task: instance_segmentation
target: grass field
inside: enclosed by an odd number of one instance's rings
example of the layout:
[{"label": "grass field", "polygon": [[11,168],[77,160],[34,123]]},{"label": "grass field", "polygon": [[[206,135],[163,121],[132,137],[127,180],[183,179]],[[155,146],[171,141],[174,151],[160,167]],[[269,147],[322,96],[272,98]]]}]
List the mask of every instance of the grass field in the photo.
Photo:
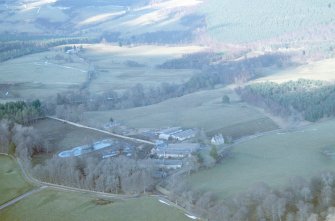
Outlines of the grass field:
[{"label": "grass field", "polygon": [[321,61],[313,62],[308,64],[290,68],[285,70],[275,69],[271,69],[267,72],[265,76],[251,82],[259,82],[270,81],[280,83],[285,82],[291,80],[297,80],[302,78],[305,79],[317,80],[330,81],[335,81],[335,59],[326,59]]},{"label": "grass field", "polygon": [[[253,1],[237,0],[233,2],[226,0],[211,0],[205,2],[202,6],[198,8],[198,13],[204,13],[207,17],[207,25],[209,34],[215,38],[223,42],[237,43],[254,41],[274,38],[292,32],[297,32],[309,29],[310,32],[313,32],[313,28],[333,24],[333,15],[335,12],[335,7],[328,6],[335,1],[330,1],[298,0],[293,2],[289,0],[278,1],[274,0],[257,0]],[[305,39],[293,39],[294,41],[299,40],[307,40]],[[313,33],[319,35],[322,33]]]},{"label": "grass field", "polygon": [[[219,89],[202,91],[180,97],[167,100],[158,104],[143,107],[121,110],[102,112],[88,112],[84,114],[85,122],[89,124],[104,124],[112,117],[118,121],[123,121],[125,124],[135,128],[158,128],[174,126],[191,127],[202,128],[208,133],[221,131],[224,135],[233,136],[237,138],[251,133],[260,132],[276,129],[277,127],[274,122],[258,111],[254,108],[242,103],[234,92],[226,88],[217,88]],[[231,99],[231,104],[222,104],[221,99],[224,94],[228,94]]]},{"label": "grass field", "polygon": [[105,205],[98,205],[95,198],[81,194],[69,192],[60,192],[52,190],[44,190],[26,198],[14,205],[3,210],[0,214],[0,220],[7,221],[19,221],[23,220],[28,221],[61,221],[69,221],[98,220],[129,221],[133,220],[140,221],[154,221],[158,220],[163,221],[182,221],[190,220],[181,211],[160,203],[156,198],[145,197],[141,198],[126,200],[118,200]]},{"label": "grass field", "polygon": [[78,59],[74,58],[72,63],[67,62],[64,60],[58,60],[54,59],[57,54],[60,54],[67,58],[66,53],[52,51],[29,55],[0,63],[0,69],[1,73],[0,78],[0,83],[10,85],[9,92],[14,93],[22,97],[31,99],[32,97],[44,98],[51,95],[55,95],[56,93],[68,90],[72,88],[78,88],[86,79],[87,75],[88,65]]},{"label": "grass field", "polygon": [[279,187],[288,182],[291,177],[296,176],[300,176],[304,178],[308,178],[319,173],[320,171],[329,170],[334,170],[335,166],[335,160],[327,158],[320,152],[325,148],[335,148],[335,141],[333,132],[335,128],[335,120],[328,121],[312,125],[298,130],[285,133],[274,133],[250,140],[233,146],[233,157],[226,160],[221,164],[212,169],[203,171],[193,175],[188,179],[195,189],[204,189],[212,191],[223,197],[226,197],[239,192],[244,191],[256,183],[261,182],[265,182],[274,187]]},{"label": "grass field", "polygon": [[26,182],[22,176],[20,168],[18,166],[14,160],[7,156],[1,155],[0,156],[0,205],[1,205],[15,198],[32,189],[32,186]]},{"label": "grass field", "polygon": [[104,134],[91,130],[80,128],[51,119],[44,119],[36,122],[33,126],[48,142],[50,152],[40,155],[35,156],[33,160],[34,163],[39,163],[46,159],[51,157],[55,154],[59,153],[60,151],[70,149],[78,146],[83,145],[104,139],[111,138],[111,136]]},{"label": "grass field", "polygon": [[[98,44],[96,45],[85,45],[85,51],[82,56],[91,61],[92,61],[97,68],[98,72],[97,78],[90,84],[90,91],[95,92],[102,92],[109,89],[118,90],[123,90],[131,87],[138,83],[140,83],[146,86],[154,86],[163,82],[176,83],[180,83],[186,81],[198,71],[193,70],[167,70],[155,68],[156,66],[170,59],[180,57],[184,54],[194,53],[206,50],[206,47],[194,46],[160,46],[148,45],[132,47],[123,46],[123,47],[107,44]],[[131,67],[126,64],[127,61],[136,62],[144,67]]]}]

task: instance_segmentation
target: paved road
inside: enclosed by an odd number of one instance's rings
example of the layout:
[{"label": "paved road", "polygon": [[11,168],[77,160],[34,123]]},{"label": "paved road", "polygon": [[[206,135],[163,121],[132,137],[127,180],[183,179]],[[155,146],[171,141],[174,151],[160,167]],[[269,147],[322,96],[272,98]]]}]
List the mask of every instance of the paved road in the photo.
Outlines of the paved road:
[{"label": "paved road", "polygon": [[118,134],[113,133],[103,130],[91,127],[76,123],[69,121],[54,117],[49,116],[46,118],[52,119],[65,123],[78,127],[87,129],[92,130],[103,133],[110,135],[114,137],[123,139],[128,140],[134,142],[146,144],[152,145],[156,145],[153,142],[141,139],[130,137]]}]

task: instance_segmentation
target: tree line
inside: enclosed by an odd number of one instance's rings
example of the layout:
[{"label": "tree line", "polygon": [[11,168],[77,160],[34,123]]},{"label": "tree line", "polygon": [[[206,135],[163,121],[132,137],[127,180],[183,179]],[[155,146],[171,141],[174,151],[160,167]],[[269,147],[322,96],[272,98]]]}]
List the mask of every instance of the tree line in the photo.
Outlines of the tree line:
[{"label": "tree line", "polygon": [[28,167],[30,165],[30,161],[32,156],[39,153],[46,152],[49,145],[46,142],[35,129],[31,127],[27,127],[17,124],[12,121],[4,120],[0,120],[0,153],[12,154],[18,157],[24,161]]},{"label": "tree line", "polygon": [[155,166],[151,160],[135,160],[122,156],[115,158],[102,159],[95,157],[86,157],[62,158],[56,156],[46,161],[45,165],[38,165],[33,168],[33,174],[41,180],[52,183],[103,192],[121,194],[121,193],[134,194],[152,191],[159,180],[153,178]]},{"label": "tree line", "polygon": [[98,39],[79,37],[71,37],[67,38],[52,38],[36,40],[30,40],[24,41],[26,40],[5,41],[1,42],[0,47],[0,62],[30,54],[35,53],[46,51],[50,48],[61,45],[70,44],[76,44],[89,43],[96,42]]},{"label": "tree line", "polygon": [[296,81],[291,81],[279,84],[272,82],[268,82],[252,84],[237,90],[243,100],[255,105],[262,106],[274,113],[278,115],[285,116],[294,115],[299,116],[308,121],[314,122],[325,117],[330,117],[335,115],[335,85],[326,82],[301,79]]}]

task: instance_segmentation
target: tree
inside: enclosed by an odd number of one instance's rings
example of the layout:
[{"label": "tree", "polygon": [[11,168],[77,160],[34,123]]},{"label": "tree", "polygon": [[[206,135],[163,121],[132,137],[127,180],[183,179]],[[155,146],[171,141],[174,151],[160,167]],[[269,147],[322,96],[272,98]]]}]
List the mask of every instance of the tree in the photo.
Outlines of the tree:
[{"label": "tree", "polygon": [[211,150],[210,151],[210,156],[216,161],[218,161],[219,157],[217,147],[216,146],[212,146]]},{"label": "tree", "polygon": [[230,100],[229,96],[225,95],[222,97],[222,103],[227,104],[231,103],[230,102]]}]

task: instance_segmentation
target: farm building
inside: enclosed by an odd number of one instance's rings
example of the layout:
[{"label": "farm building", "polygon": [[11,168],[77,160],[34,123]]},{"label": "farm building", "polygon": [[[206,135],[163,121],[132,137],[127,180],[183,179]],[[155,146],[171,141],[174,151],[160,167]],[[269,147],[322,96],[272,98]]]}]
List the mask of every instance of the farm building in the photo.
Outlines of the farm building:
[{"label": "farm building", "polygon": [[196,130],[192,129],[188,129],[188,130],[181,131],[173,134],[171,136],[172,138],[178,140],[178,141],[182,141],[195,137],[196,133]]},{"label": "farm building", "polygon": [[181,143],[179,144],[169,144],[167,147],[163,148],[158,148],[154,150],[154,153],[160,158],[183,158],[191,156],[191,154],[195,152],[200,149],[200,145],[195,143]]},{"label": "farm building", "polygon": [[222,134],[218,134],[214,136],[213,136],[211,140],[211,143],[214,145],[221,145],[225,143],[225,142],[224,138]]},{"label": "farm building", "polygon": [[162,160],[158,159],[160,160],[155,160],[154,163],[161,169],[169,169],[167,170],[174,169],[179,169],[181,168],[183,164],[182,165],[182,160],[168,160],[164,159]]},{"label": "farm building", "polygon": [[183,130],[179,127],[171,127],[173,128],[168,128],[160,131],[158,132],[159,136],[159,139],[167,140],[174,134],[182,131]]},{"label": "farm building", "polygon": [[174,128],[170,128],[162,130],[158,132],[159,136],[159,139],[165,140],[169,140],[171,138],[180,141],[182,141],[195,137],[196,133],[196,130],[192,129],[190,129],[184,130],[179,127],[172,127]]}]

